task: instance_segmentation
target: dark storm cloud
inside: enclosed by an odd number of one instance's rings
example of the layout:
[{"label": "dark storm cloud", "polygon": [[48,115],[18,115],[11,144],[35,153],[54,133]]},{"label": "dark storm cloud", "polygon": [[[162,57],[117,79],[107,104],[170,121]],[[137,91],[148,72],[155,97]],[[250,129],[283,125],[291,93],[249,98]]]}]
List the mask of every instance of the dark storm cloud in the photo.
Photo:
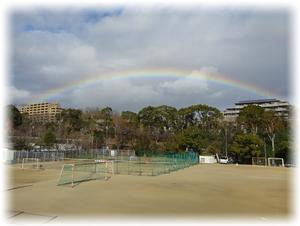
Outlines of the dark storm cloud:
[{"label": "dark storm cloud", "polygon": [[[181,69],[189,71],[200,70],[204,68],[213,68],[221,74],[225,74],[230,78],[253,84],[267,90],[277,93],[285,98],[288,97],[290,20],[288,11],[262,11],[243,9],[178,9],[162,7],[126,8],[116,7],[96,10],[86,9],[73,9],[18,11],[12,13],[11,28],[12,26],[11,90],[15,103],[30,101],[36,94],[82,80],[90,76],[127,70],[148,68],[152,69],[165,68]],[[179,107],[197,103],[205,103],[220,107],[228,106],[240,98],[246,99],[263,97],[256,94],[205,81],[195,81],[191,79],[168,79],[152,80],[148,78],[119,80],[108,83],[102,83],[102,88],[95,86],[84,89],[80,87],[65,94],[55,96],[56,100],[61,102],[63,106],[79,107],[109,105],[117,110],[138,109],[147,105],[169,104]]]}]

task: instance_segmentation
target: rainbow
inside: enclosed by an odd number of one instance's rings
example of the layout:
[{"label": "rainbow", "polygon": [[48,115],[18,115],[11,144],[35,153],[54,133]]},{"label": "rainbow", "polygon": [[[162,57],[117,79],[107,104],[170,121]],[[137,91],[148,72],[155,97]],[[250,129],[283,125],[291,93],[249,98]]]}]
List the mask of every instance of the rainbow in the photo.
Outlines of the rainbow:
[{"label": "rainbow", "polygon": [[100,73],[94,76],[87,76],[86,78],[52,89],[50,89],[34,97],[34,101],[45,101],[52,98],[56,97],[61,94],[71,91],[75,89],[83,89],[101,82],[120,79],[131,78],[137,79],[142,78],[151,78],[155,79],[164,78],[179,78],[186,77],[196,79],[200,79],[219,84],[246,91],[264,97],[280,98],[278,95],[253,84],[247,83],[234,79],[230,78],[230,76],[223,75],[218,73],[210,73],[202,70],[198,71],[185,70],[171,69],[145,69],[143,70],[131,70],[119,72],[107,73]]}]

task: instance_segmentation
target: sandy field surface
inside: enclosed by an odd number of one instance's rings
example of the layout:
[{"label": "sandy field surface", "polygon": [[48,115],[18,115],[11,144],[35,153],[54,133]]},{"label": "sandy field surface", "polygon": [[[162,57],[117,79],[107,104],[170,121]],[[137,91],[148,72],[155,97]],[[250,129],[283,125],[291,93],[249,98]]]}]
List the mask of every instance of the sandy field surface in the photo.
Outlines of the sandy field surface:
[{"label": "sandy field surface", "polygon": [[28,169],[24,170],[17,166],[6,166],[7,179],[4,190],[7,198],[5,207],[7,212],[8,222],[21,222],[27,220],[41,222],[58,222],[71,219],[75,219],[132,217],[204,217],[208,218],[225,217],[249,217],[256,219],[288,218],[292,214],[293,182],[295,168],[278,168],[235,165],[202,164],[159,176],[145,176],[115,175],[109,180],[96,180],[81,183],[74,187],[56,185],[60,171],[59,167],[51,167],[41,170]]}]

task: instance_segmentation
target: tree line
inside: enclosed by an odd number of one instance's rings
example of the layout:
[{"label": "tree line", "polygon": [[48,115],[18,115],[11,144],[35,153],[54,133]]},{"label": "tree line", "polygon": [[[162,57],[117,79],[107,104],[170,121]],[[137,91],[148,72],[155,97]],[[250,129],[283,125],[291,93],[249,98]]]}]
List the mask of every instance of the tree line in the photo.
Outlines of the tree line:
[{"label": "tree line", "polygon": [[134,149],[137,155],[149,155],[164,152],[180,152],[188,150],[193,150],[203,155],[210,154],[229,155],[241,163],[249,163],[252,157],[266,156],[280,157],[291,162],[291,131],[289,122],[278,116],[272,111],[266,111],[261,107],[254,105],[250,105],[242,109],[236,121],[232,122],[224,121],[223,115],[219,109],[207,105],[199,104],[178,109],[166,105],[145,107],[136,113],[131,111],[115,112],[109,106],[101,109],[93,108],[83,110],[75,109],[65,109],[57,117],[56,122],[40,123],[33,120],[26,114],[21,114],[16,107],[12,105],[8,106],[10,128],[9,132],[14,149],[18,150],[25,149],[30,149],[29,142],[34,143],[48,148],[53,147],[58,143],[70,143],[87,150],[108,146],[114,149]]}]

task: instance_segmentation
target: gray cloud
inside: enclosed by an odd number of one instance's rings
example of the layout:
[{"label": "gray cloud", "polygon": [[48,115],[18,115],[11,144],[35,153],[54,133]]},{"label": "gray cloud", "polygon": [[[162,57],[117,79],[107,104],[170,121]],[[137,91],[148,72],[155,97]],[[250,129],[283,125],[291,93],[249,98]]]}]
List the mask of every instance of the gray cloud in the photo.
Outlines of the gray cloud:
[{"label": "gray cloud", "polygon": [[[197,8],[179,9],[163,7],[126,8],[105,8],[97,10],[85,9],[73,9],[16,11],[11,14],[12,39],[11,76],[11,93],[21,90],[29,95],[25,98],[18,94],[14,94],[14,103],[28,102],[31,96],[37,95],[45,91],[70,84],[93,75],[120,72],[125,70],[171,68],[191,71],[212,68],[222,74],[226,74],[229,78],[252,84],[277,93],[287,99],[289,95],[289,62],[290,20],[288,11],[263,11],[247,9],[207,9]],[[175,79],[165,78],[158,81],[147,78],[120,80],[109,83],[100,83],[91,87],[74,89],[70,92],[55,97],[63,106],[78,107],[110,105],[117,110],[138,109],[147,105],[168,104],[179,107],[202,102],[223,108],[240,99],[262,98],[256,94],[205,81],[200,82],[190,78]]]}]

